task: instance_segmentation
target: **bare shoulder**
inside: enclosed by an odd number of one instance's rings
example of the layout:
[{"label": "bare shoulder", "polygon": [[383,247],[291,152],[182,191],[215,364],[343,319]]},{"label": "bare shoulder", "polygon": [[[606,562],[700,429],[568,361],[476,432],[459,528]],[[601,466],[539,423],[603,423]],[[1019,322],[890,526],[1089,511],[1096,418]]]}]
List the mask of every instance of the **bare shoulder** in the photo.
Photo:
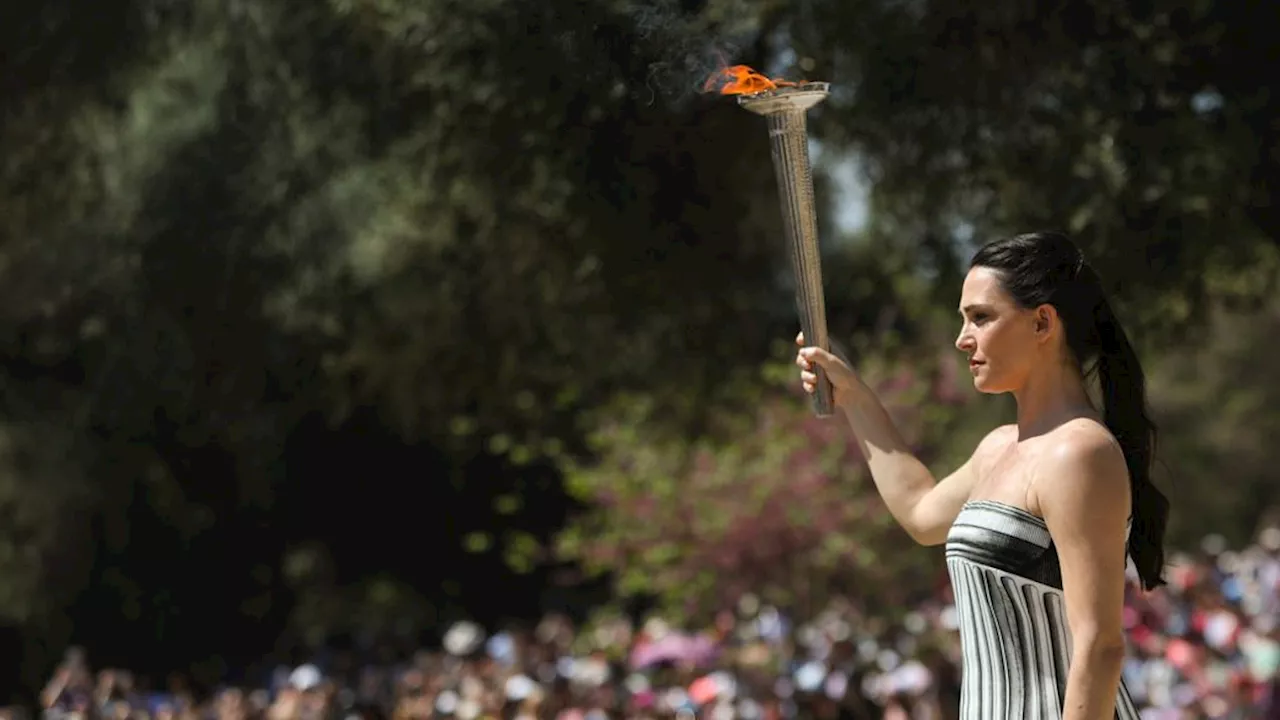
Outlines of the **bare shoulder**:
[{"label": "bare shoulder", "polygon": [[1010,443],[1016,441],[1018,434],[1017,425],[1011,423],[996,427],[985,436],[981,444],[984,445],[992,443]]},{"label": "bare shoulder", "polygon": [[1085,511],[1092,516],[1115,514],[1123,518],[1129,514],[1130,495],[1127,466],[1121,447],[1105,426],[1093,420],[1077,419],[1057,428],[1044,438],[1046,442],[1031,488],[1031,500],[1046,517],[1058,510],[1064,512]]},{"label": "bare shoulder", "polygon": [[980,442],[972,455],[978,459],[988,458],[999,453],[1017,442],[1018,434],[1017,426],[1013,424],[1005,424],[997,427],[989,432]]}]

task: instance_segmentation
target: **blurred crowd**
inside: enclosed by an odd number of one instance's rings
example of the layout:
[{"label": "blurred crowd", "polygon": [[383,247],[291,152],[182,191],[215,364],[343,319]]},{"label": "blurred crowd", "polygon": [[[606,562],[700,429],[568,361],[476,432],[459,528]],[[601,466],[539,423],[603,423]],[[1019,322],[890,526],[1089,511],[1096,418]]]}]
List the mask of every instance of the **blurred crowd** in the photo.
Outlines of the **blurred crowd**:
[{"label": "blurred crowd", "polygon": [[[437,649],[394,653],[387,647],[354,647],[318,652],[301,664],[267,669],[249,685],[223,688],[197,698],[178,681],[159,692],[136,686],[128,671],[91,670],[86,658],[72,652],[44,693],[45,713],[51,717],[177,720],[428,719],[598,720],[665,718],[780,720],[784,718],[942,720],[956,717],[959,698],[959,645],[949,590],[945,589],[891,622],[862,612],[854,601],[837,602],[804,622],[748,596],[699,631],[676,628],[656,616],[637,622],[614,616],[578,628],[565,617],[549,616],[533,628],[485,630],[465,621],[450,628]],[[1172,558],[1168,587],[1147,595],[1131,587],[1124,612],[1131,650],[1123,674],[1136,702],[1150,720],[1280,718],[1280,529],[1272,528],[1243,550],[1228,550],[1219,537],[1206,538],[1200,553]]]}]

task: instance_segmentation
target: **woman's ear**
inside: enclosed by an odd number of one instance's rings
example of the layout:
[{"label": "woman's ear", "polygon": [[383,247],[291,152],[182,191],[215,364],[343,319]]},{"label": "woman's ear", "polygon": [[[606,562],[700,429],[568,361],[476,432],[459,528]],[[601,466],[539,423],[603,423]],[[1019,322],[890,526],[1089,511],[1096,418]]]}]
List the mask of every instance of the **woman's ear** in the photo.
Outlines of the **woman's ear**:
[{"label": "woman's ear", "polygon": [[1059,324],[1059,318],[1056,309],[1051,305],[1045,304],[1036,308],[1033,320],[1033,326],[1037,339],[1044,341],[1052,337]]}]

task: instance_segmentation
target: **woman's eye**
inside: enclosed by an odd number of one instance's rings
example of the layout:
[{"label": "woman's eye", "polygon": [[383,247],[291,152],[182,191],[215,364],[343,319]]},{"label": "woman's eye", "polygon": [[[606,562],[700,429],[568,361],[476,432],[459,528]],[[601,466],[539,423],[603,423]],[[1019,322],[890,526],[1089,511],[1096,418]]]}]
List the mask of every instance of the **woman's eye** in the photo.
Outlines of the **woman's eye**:
[{"label": "woman's eye", "polygon": [[982,313],[976,313],[971,317],[971,321],[975,324],[981,325],[986,322],[989,318],[988,314]]}]

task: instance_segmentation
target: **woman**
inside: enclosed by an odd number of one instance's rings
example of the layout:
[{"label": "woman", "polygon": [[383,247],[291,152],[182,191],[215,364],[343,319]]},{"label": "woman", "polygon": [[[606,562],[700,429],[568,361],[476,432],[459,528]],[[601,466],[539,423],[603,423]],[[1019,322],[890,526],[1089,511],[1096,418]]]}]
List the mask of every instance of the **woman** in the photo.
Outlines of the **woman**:
[{"label": "woman", "polygon": [[[1084,720],[1139,717],[1120,679],[1125,650],[1122,619],[1127,551],[1146,590],[1162,584],[1163,538],[1169,504],[1149,479],[1155,431],[1146,411],[1144,377],[1139,361],[1103,293],[1099,280],[1071,240],[1057,233],[1031,233],[997,241],[982,248],[972,260],[959,303],[963,323],[955,346],[967,356],[975,387],[983,393],[1012,393],[1017,403],[1017,423],[992,430],[960,469],[939,482],[910,451],[879,401],[840,357],[804,344],[796,357],[805,390],[814,392],[815,365],[824,369],[834,388],[836,404],[853,430],[879,491],[895,519],[921,545],[946,544],[947,563],[955,590],[963,650],[961,716],[966,719],[1025,718]],[[1085,379],[1095,371],[1101,386],[1101,413],[1090,402]]]}]

